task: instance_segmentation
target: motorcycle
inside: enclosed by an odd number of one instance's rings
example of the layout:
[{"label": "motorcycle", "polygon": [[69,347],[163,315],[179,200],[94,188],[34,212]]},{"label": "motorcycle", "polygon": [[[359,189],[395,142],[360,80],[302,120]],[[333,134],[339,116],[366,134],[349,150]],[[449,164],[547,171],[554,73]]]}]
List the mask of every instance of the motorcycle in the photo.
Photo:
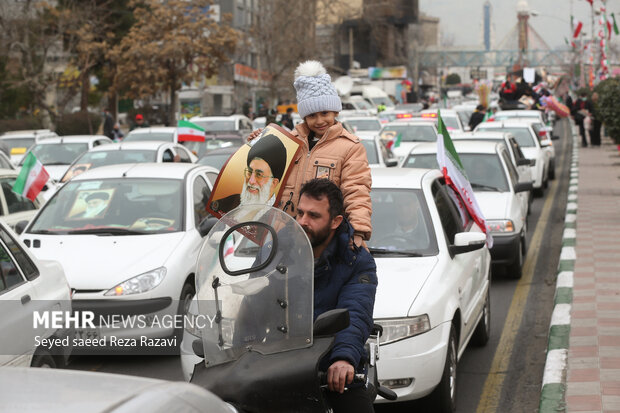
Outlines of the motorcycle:
[{"label": "motorcycle", "polygon": [[[229,212],[215,224],[203,242],[197,264],[196,282],[198,305],[198,319],[209,321],[201,327],[201,339],[196,339],[192,344],[193,351],[205,361],[195,365],[191,382],[212,391],[239,411],[250,412],[327,412],[325,374],[319,371],[319,362],[331,349],[336,334],[349,325],[348,311],[344,309],[332,310],[320,315],[313,322],[313,304],[314,260],[311,245],[304,231],[294,219],[279,209],[258,205],[246,205]],[[368,343],[367,375],[356,375],[356,380],[364,380],[374,399],[377,393],[388,399],[395,399],[397,394],[378,385],[376,363],[379,353],[378,338],[381,329],[377,327]]]}]

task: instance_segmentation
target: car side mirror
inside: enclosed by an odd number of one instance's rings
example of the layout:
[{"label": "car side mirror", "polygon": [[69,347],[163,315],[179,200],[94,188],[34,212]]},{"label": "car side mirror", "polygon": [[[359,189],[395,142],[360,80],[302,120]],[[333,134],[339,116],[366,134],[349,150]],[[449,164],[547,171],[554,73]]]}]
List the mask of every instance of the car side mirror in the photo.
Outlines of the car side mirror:
[{"label": "car side mirror", "polygon": [[559,140],[560,138],[560,136],[558,135],[551,135],[551,139],[554,140]]},{"label": "car side mirror", "polygon": [[320,314],[314,322],[313,327],[313,337],[326,336],[332,336],[349,326],[350,322],[349,311],[346,309],[334,309]]},{"label": "car side mirror", "polygon": [[533,189],[533,185],[531,181],[529,182],[520,182],[516,184],[514,188],[514,192],[517,193],[523,192],[530,191]]},{"label": "car side mirror", "polygon": [[517,161],[517,166],[530,166],[531,164],[529,159],[525,158],[522,158]]},{"label": "car side mirror", "polygon": [[486,243],[486,234],[479,232],[462,232],[455,235],[454,243],[448,247],[451,255],[455,255],[474,251],[483,248]]},{"label": "car side mirror", "polygon": [[392,158],[385,160],[386,167],[396,167],[398,164],[398,160],[393,158]]},{"label": "car side mirror", "polygon": [[536,159],[530,159],[529,161],[529,165],[531,166],[535,166],[536,164]]},{"label": "car side mirror", "polygon": [[19,235],[23,233],[28,224],[28,221],[24,220],[20,221],[16,224],[14,229],[17,234]]},{"label": "car side mirror", "polygon": [[217,223],[218,219],[212,216],[208,216],[208,217],[202,220],[199,225],[198,230],[201,237],[205,237],[210,231]]}]

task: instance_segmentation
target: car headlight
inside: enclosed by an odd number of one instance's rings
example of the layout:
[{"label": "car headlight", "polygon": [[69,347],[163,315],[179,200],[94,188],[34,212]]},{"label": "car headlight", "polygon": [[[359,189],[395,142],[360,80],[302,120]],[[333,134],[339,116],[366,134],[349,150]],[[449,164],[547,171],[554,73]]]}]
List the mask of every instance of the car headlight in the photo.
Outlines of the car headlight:
[{"label": "car headlight", "polygon": [[491,233],[509,233],[514,232],[514,224],[512,220],[490,220],[486,221],[487,231]]},{"label": "car headlight", "polygon": [[380,338],[380,344],[386,344],[390,343],[411,337],[424,333],[430,330],[430,321],[427,313],[419,316],[393,319],[374,320],[383,327],[383,332]]},{"label": "car headlight", "polygon": [[109,296],[118,296],[136,294],[145,292],[151,290],[159,285],[166,275],[166,267],[161,267],[154,270],[141,274],[119,284],[106,292],[104,295]]}]

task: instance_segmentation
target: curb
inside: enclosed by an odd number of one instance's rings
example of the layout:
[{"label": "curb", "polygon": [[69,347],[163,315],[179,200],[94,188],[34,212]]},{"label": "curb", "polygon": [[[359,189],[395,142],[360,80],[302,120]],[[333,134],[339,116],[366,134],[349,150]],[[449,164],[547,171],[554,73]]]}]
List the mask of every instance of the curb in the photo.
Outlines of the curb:
[{"label": "curb", "polygon": [[579,147],[576,135],[573,134],[572,142],[573,144],[564,228],[562,239],[562,248],[559,260],[553,311],[549,330],[547,354],[543,378],[539,409],[539,413],[555,413],[566,410],[565,396],[566,390],[566,379],[570,331],[570,316],[573,293],[573,279],[576,256],[576,228],[578,173],[578,151]]}]

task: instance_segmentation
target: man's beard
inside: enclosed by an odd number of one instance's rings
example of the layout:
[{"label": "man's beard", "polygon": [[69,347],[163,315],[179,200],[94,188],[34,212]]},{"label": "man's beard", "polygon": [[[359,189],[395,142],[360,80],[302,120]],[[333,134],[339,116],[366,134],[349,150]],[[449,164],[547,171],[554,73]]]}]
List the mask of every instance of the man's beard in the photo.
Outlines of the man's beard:
[{"label": "man's beard", "polygon": [[[271,196],[271,190],[273,183],[273,179],[270,179],[268,183],[265,183],[262,187],[258,186],[254,187],[247,183],[244,183],[240,197],[240,205],[253,204],[258,204],[267,205],[269,200]],[[254,194],[249,191],[248,187],[254,188],[258,190],[258,193]]]},{"label": "man's beard", "polygon": [[93,217],[99,215],[107,206],[107,204],[103,203],[93,208],[89,208],[87,207],[83,216],[86,217]]},{"label": "man's beard", "polygon": [[313,248],[322,245],[326,241],[330,234],[330,228],[328,224],[324,227],[316,232],[311,231],[308,227],[302,227],[307,234]]}]

